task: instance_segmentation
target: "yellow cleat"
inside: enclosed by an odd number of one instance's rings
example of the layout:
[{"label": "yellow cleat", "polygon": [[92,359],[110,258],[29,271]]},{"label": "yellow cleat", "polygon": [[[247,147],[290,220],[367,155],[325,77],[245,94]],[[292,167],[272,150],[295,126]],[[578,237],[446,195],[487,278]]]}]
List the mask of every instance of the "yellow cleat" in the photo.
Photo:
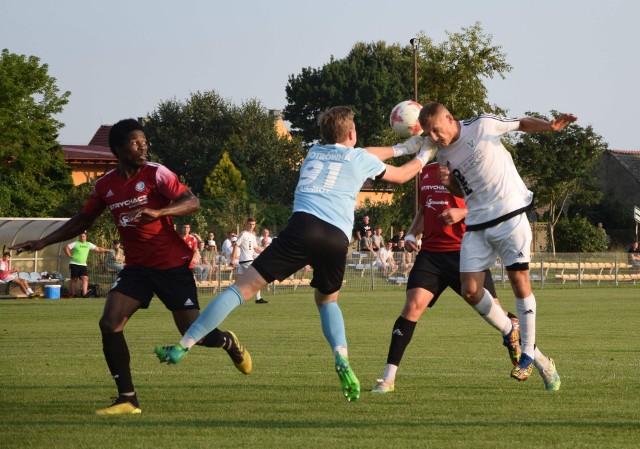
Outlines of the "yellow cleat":
[{"label": "yellow cleat", "polygon": [[96,415],[108,415],[131,414],[141,414],[142,412],[140,408],[132,403],[127,401],[126,396],[120,396],[114,400],[111,406],[101,409],[95,411]]},{"label": "yellow cleat", "polygon": [[246,375],[250,374],[253,368],[252,364],[252,360],[251,356],[244,346],[240,343],[238,338],[235,333],[231,331],[227,331],[232,338],[231,347],[226,350],[233,362],[235,367],[242,373]]}]

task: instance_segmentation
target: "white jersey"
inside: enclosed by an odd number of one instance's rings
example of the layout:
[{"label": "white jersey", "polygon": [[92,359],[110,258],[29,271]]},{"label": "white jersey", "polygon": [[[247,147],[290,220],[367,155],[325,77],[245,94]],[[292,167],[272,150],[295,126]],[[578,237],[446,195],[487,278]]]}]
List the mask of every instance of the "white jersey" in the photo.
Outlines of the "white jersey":
[{"label": "white jersey", "polygon": [[252,232],[248,231],[242,231],[239,235],[235,244],[238,248],[238,259],[240,263],[251,261],[257,256],[257,252],[255,252],[255,248],[258,246],[256,236]]},{"label": "white jersey", "polygon": [[501,142],[501,136],[519,128],[519,120],[486,114],[460,122],[461,129],[459,139],[447,147],[438,149],[437,162],[448,167],[452,176],[456,178],[464,193],[468,212],[465,221],[467,226],[485,223],[530,205],[533,199],[533,194],[526,186],[517,171],[511,156]]}]

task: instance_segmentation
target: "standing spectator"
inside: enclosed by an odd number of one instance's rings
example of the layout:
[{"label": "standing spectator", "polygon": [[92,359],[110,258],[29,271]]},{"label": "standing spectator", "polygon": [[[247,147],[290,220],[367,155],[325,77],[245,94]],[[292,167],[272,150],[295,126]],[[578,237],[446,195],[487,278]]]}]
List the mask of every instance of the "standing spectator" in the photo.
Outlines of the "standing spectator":
[{"label": "standing spectator", "polygon": [[378,227],[379,228],[376,228],[373,235],[372,236],[372,246],[374,251],[377,252],[386,245],[385,244],[384,238],[382,234],[382,229]]},{"label": "standing spectator", "polygon": [[628,263],[633,267],[631,268],[640,269],[640,250],[637,239],[629,249],[628,252]]},{"label": "standing spectator", "polygon": [[[246,224],[245,230],[240,233],[234,245],[231,257],[232,265],[237,266],[237,280],[241,279],[248,270],[254,259],[263,251],[262,247],[258,245],[257,239],[255,232],[256,220],[253,218],[248,218]],[[255,304],[265,304],[269,302],[261,297],[259,289],[256,294]],[[238,260],[237,265],[235,261]]]},{"label": "standing spectator", "polygon": [[[198,248],[198,244],[200,239],[190,233],[191,229],[189,224],[183,224],[181,230],[181,236],[187,245],[192,251],[194,255]],[[193,259],[188,267],[192,270],[194,269],[194,264]]]},{"label": "standing spectator", "polygon": [[76,297],[77,291],[77,282],[79,278],[81,282],[81,296],[86,297],[88,289],[88,285],[89,281],[87,263],[88,256],[90,251],[109,253],[111,250],[99,247],[87,241],[87,236],[86,232],[82,232],[79,237],[79,240],[71,243],[64,248],[65,253],[71,258],[69,265],[70,271],[70,297]]},{"label": "standing spectator", "polygon": [[124,268],[125,262],[125,255],[124,251],[121,247],[121,243],[120,240],[114,240],[112,244],[112,248],[107,257],[107,267],[112,270],[116,270],[116,274],[120,272]]},{"label": "standing spectator", "polygon": [[231,255],[233,250],[233,246],[237,239],[235,232],[229,232],[226,239],[224,240],[220,250],[221,256],[225,257],[226,265],[231,265]]},{"label": "standing spectator", "polygon": [[598,222],[597,225],[597,229],[601,232],[604,243],[606,248],[608,249],[610,245],[610,241],[611,239],[609,235],[607,234],[602,222]]},{"label": "standing spectator", "polygon": [[355,233],[355,237],[357,241],[359,241],[366,235],[366,231],[368,231],[368,230],[373,232],[373,227],[370,222],[370,218],[369,215],[364,215],[363,218],[362,223],[360,223],[356,229]]},{"label": "standing spectator", "polygon": [[[138,310],[148,308],[155,295],[171,313],[172,319],[181,335],[199,315],[198,295],[193,275],[187,266],[194,255],[173,227],[172,217],[189,215],[199,209],[199,199],[180,182],[176,174],[160,164],[147,162],[147,141],[141,124],[136,119],[124,119],[112,126],[109,135],[109,145],[118,162],[118,166],[97,180],[91,194],[80,212],[43,238],[15,244],[11,249],[23,249],[31,252],[38,251],[52,244],[66,241],[91,226],[106,208],[110,212],[127,253],[127,264],[107,295],[99,326],[102,337],[102,349],[108,368],[117,387],[118,396],[110,406],[96,411],[97,415],[137,414],[141,412],[132,379],[129,348],[124,334],[124,328]],[[233,332],[220,330],[214,327],[194,343],[210,348],[221,348],[229,355],[237,369],[246,375],[252,371],[251,357]]]},{"label": "standing spectator", "polygon": [[19,268],[11,268],[10,263],[11,255],[9,251],[5,251],[0,262],[0,282],[7,283],[12,282],[18,285],[25,295],[29,298],[36,296],[26,280],[19,277]]},{"label": "standing spectator", "polygon": [[531,374],[534,364],[536,333],[536,300],[531,287],[529,267],[532,235],[527,213],[533,206],[534,195],[527,187],[516,168],[511,155],[501,142],[502,136],[511,131],[530,132],[559,131],[578,119],[573,114],[560,114],[550,122],[533,116],[515,119],[486,114],[463,121],[457,121],[443,105],[432,101],[423,107],[419,115],[419,121],[424,131],[438,146],[437,158],[439,163],[438,176],[440,181],[452,194],[464,198],[467,206],[466,229],[461,245],[460,266],[463,299],[472,305],[492,302],[492,296],[483,286],[486,269],[494,266],[497,255],[501,258],[507,270],[509,281],[516,299],[516,308],[519,320],[522,354],[518,363],[511,371],[511,377],[519,381],[525,381]]}]

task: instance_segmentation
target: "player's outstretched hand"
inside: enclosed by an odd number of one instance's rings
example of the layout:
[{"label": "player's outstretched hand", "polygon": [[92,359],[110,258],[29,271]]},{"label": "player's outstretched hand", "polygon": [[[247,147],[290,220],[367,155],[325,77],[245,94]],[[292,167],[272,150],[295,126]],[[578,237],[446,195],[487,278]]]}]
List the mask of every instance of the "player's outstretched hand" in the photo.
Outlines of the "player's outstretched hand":
[{"label": "player's outstretched hand", "polygon": [[9,250],[15,250],[19,253],[26,251],[32,253],[39,250],[43,249],[46,245],[40,240],[32,240],[20,243],[8,247]]},{"label": "player's outstretched hand", "polygon": [[558,131],[564,128],[571,123],[575,122],[578,118],[576,115],[570,114],[565,113],[560,115],[550,122],[550,126],[552,131]]}]

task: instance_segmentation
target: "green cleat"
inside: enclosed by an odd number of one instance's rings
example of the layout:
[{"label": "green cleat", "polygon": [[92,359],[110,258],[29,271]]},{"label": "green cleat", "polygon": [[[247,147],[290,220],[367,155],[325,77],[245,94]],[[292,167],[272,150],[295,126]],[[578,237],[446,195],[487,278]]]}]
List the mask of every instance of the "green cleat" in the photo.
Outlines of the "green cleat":
[{"label": "green cleat", "polygon": [[503,344],[508,350],[509,356],[513,366],[517,365],[520,359],[521,355],[520,337],[519,326],[519,320],[516,318],[511,318],[512,326],[513,326],[511,331],[507,335],[503,336]]},{"label": "green cleat", "polygon": [[335,367],[342,386],[342,392],[349,402],[353,402],[360,398],[360,384],[357,378],[351,368],[348,359],[339,354],[335,354]]},{"label": "green cleat", "polygon": [[384,394],[393,392],[395,390],[394,385],[394,381],[388,381],[383,379],[379,379],[378,378],[376,387],[371,390],[372,393],[377,393]]},{"label": "green cleat", "polygon": [[184,348],[179,344],[174,345],[166,346],[156,346],[154,351],[161,363],[166,363],[170,365],[174,365],[180,362],[180,361],[188,351],[188,348]]},{"label": "green cleat", "polygon": [[527,355],[523,354],[520,359],[519,364],[515,365],[511,372],[511,377],[519,381],[526,381],[529,377],[532,371],[534,365],[533,363],[533,359]]},{"label": "green cleat", "polygon": [[546,370],[541,370],[540,373],[543,379],[546,390],[553,391],[557,391],[560,389],[561,381],[556,368],[554,360],[549,357],[549,368]]}]

